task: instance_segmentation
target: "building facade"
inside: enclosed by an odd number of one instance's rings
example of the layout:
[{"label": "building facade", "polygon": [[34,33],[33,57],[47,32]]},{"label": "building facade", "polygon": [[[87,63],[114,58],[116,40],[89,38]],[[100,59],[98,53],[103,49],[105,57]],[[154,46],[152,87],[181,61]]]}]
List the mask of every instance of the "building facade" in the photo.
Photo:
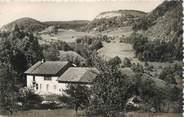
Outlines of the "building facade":
[{"label": "building facade", "polygon": [[62,91],[66,89],[68,84],[76,84],[85,85],[89,87],[91,87],[90,86],[97,75],[96,73],[97,73],[95,68],[81,67],[73,67],[72,64],[66,61],[40,61],[28,69],[25,73],[26,75],[27,87],[30,88],[34,89],[35,93],[41,95],[61,95],[65,92]]}]

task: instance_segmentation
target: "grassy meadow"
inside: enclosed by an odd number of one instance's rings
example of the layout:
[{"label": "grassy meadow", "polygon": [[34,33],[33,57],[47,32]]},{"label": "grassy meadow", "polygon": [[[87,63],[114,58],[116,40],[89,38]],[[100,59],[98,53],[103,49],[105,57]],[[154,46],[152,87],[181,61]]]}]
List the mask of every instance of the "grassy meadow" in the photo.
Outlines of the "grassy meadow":
[{"label": "grassy meadow", "polygon": [[[16,113],[12,114],[14,115],[0,116],[1,117],[76,117],[75,112],[73,109],[69,109],[63,108],[62,109],[48,110],[34,110],[24,111],[20,111]],[[127,117],[182,117],[182,114],[180,113],[137,113],[131,112],[127,114]],[[85,117],[85,116],[81,111],[79,112],[78,113],[77,117]]]}]

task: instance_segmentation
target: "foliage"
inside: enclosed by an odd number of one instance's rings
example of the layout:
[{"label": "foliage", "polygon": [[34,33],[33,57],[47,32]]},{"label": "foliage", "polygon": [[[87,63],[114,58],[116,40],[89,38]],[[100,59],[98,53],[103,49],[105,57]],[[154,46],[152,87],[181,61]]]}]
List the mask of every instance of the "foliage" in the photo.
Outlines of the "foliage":
[{"label": "foliage", "polygon": [[133,29],[135,31],[142,29],[143,30],[147,30],[150,25],[151,25],[151,21],[145,16],[136,20],[135,21],[133,24],[132,30]]},{"label": "foliage", "polygon": [[129,58],[125,57],[123,61],[123,66],[126,67],[130,67],[131,66],[131,62]]},{"label": "foliage", "polygon": [[61,101],[62,101],[68,104],[73,105],[76,112],[76,115],[79,108],[83,108],[84,106],[88,106],[89,103],[90,93],[91,95],[89,87],[85,86],[86,85],[72,84],[68,84],[67,87],[67,89],[63,91],[66,93],[65,95],[61,97]]},{"label": "foliage", "polygon": [[8,112],[11,114],[13,114],[13,112],[17,110],[17,104],[16,106],[17,99],[17,95],[16,88],[14,82],[13,78],[12,80],[12,75],[11,71],[7,66],[3,66],[3,68],[0,68],[0,96],[1,94],[0,99],[0,111],[1,115],[3,112],[4,114]]},{"label": "foliage", "polygon": [[30,110],[31,106],[33,106],[35,104],[40,104],[43,99],[42,98],[42,97],[34,93],[34,89],[26,88],[28,87],[22,87],[24,88],[20,88],[19,91],[19,95],[17,99],[19,102],[22,102],[22,106],[24,110],[25,109],[29,108]]},{"label": "foliage", "polygon": [[56,42],[52,42],[50,46],[51,46],[57,50],[61,50],[66,51],[72,50],[73,49],[69,46],[70,45],[63,41],[58,41]]},{"label": "foliage", "polygon": [[139,34],[137,34],[133,40],[134,40],[133,44],[133,48],[134,48],[136,52],[136,57],[137,55],[138,59],[145,61],[160,61],[160,62],[173,60],[174,59],[179,59],[179,60],[182,58],[177,58],[178,54],[175,54],[179,51],[181,51],[182,50],[178,50],[178,49],[175,45],[174,43],[170,42],[164,42],[164,41],[162,42],[158,40],[152,41],[148,41],[148,39]]},{"label": "foliage", "polygon": [[45,45],[43,46],[42,44],[43,52],[43,53],[45,60],[51,61],[55,61],[59,60],[59,51],[52,46]]},{"label": "foliage", "polygon": [[142,78],[145,76],[141,76],[141,78],[139,75],[140,78],[137,77],[137,83],[136,81],[137,86],[137,90],[136,88],[137,93],[141,98],[142,100],[143,98],[144,103],[148,103],[149,104],[156,109],[156,112],[161,112],[161,105],[164,101],[165,100],[167,99],[167,95],[169,94],[169,91],[167,91],[167,88],[159,88],[155,83],[153,80],[143,80],[146,78]]},{"label": "foliage", "polygon": [[92,87],[92,98],[90,101],[89,114],[97,114],[102,115],[108,117],[114,116],[115,113],[124,111],[126,108],[126,104],[128,99],[132,96],[132,92],[130,91],[133,84],[132,80],[127,78],[121,74],[120,69],[119,71],[120,65],[115,62],[115,65],[114,62],[111,64],[110,63],[103,60],[99,57],[96,54],[93,58],[93,62],[95,67],[99,70],[99,73],[97,77],[94,82],[94,84]]},{"label": "foliage", "polygon": [[101,37],[97,37],[83,36],[85,37],[78,38],[76,41],[76,43],[81,45],[85,45],[89,47],[89,49],[93,50],[97,50],[103,47],[101,40]]},{"label": "foliage", "polygon": [[182,78],[182,66],[175,64],[176,65],[166,67],[164,68],[159,77],[161,79],[165,81],[170,84],[177,84],[176,79],[178,76],[181,80]]},{"label": "foliage", "polygon": [[113,58],[108,61],[109,64],[115,66],[119,65],[120,63],[121,65],[121,61],[120,57],[117,56]]},{"label": "foliage", "polygon": [[[146,111],[150,111],[151,107],[154,107],[155,111],[160,112],[170,112],[170,110],[174,110],[174,112],[180,112],[181,110],[181,99],[182,91],[180,82],[182,81],[181,78],[182,67],[179,65],[174,65],[164,68],[164,69],[158,77],[154,77],[149,73],[155,68],[147,63],[145,63],[145,67],[139,64],[134,64],[134,62],[131,66],[131,69],[136,73],[135,84],[134,86],[136,86],[131,90],[136,92],[134,93],[139,96],[140,96],[143,101],[141,108],[142,109]],[[165,81],[161,81],[160,79],[164,80]],[[162,84],[162,85],[160,84],[161,82]],[[175,107],[173,106],[174,104],[175,106]],[[179,81],[177,80],[180,79]]]},{"label": "foliage", "polygon": [[88,46],[87,45],[77,44],[76,43],[74,51],[78,53],[80,55],[86,59],[85,66],[92,66],[92,56],[91,56],[93,52],[93,50],[90,50]]},{"label": "foliage", "polygon": [[32,33],[30,32],[25,32],[24,30],[18,29],[20,28],[16,25],[15,25],[11,32],[2,32],[1,35],[0,39],[1,43],[0,48],[0,62],[1,64],[10,65],[13,71],[14,72],[15,72],[17,78],[19,78],[19,79],[23,85],[25,84],[24,73],[25,70],[43,57],[42,51],[38,43],[38,37]]},{"label": "foliage", "polygon": [[[24,76],[24,72],[28,67],[32,65],[36,62],[43,57],[42,54],[41,49],[38,43],[38,39],[35,35],[30,32],[26,32],[25,30],[21,30],[17,25],[15,25],[10,32],[5,32],[1,33],[0,38],[1,43],[0,48],[0,61],[1,65],[8,71],[4,71],[5,75],[3,75],[2,74],[0,84],[1,82],[1,92],[0,90],[1,96],[1,107],[4,111],[8,111],[11,113],[18,109],[17,106],[18,92],[18,88],[25,84]],[[19,78],[18,80],[16,79]]]},{"label": "foliage", "polygon": [[93,37],[85,36],[81,38],[79,38],[75,41],[77,42],[75,43],[71,46],[75,52],[76,52],[86,59],[86,63],[85,66],[92,66],[92,56],[91,56],[93,52],[95,52],[102,47],[103,47],[103,45],[101,41],[102,40],[98,38],[100,37]]},{"label": "foliage", "polygon": [[[2,63],[6,63],[11,60],[12,56],[15,56],[16,59],[16,56],[26,56],[21,59],[25,59],[25,62],[26,60],[28,66],[33,64],[43,57],[42,51],[38,43],[38,37],[34,35],[30,32],[26,32],[23,30],[19,29],[17,25],[15,25],[14,29],[10,32],[5,35],[2,35],[2,40],[1,40],[2,45],[0,47],[1,52],[0,53],[1,57],[1,61]],[[7,56],[11,57],[9,58],[11,59],[7,60]]]}]

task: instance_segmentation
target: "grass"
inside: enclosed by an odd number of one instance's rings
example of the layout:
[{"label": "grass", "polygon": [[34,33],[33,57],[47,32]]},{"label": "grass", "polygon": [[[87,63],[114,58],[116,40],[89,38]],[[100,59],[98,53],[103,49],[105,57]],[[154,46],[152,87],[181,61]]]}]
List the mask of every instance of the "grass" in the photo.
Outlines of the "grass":
[{"label": "grass", "polygon": [[93,34],[85,32],[72,31],[68,30],[63,30],[65,31],[59,32],[56,34],[52,36],[48,34],[41,34],[41,36],[43,40],[39,40],[39,43],[42,44],[51,42],[51,40],[53,41],[57,41],[59,40],[67,42],[75,42],[76,39],[83,36],[87,35],[89,36],[93,36]]},{"label": "grass", "polygon": [[128,113],[128,117],[182,117],[182,113]]},{"label": "grass", "polygon": [[72,109],[64,109],[63,107],[63,109],[47,110],[34,110],[24,111],[20,111],[16,113],[12,114],[14,115],[8,116],[2,116],[5,117],[75,117],[75,111]]},{"label": "grass", "polygon": [[[48,110],[37,110],[21,111],[17,112],[10,116],[2,116],[5,117],[76,117],[75,113],[73,109],[69,109],[63,108],[62,109]],[[126,117],[182,117],[182,114],[180,113],[137,113],[131,112],[127,114],[128,116]],[[86,117],[84,116],[80,116],[80,115],[79,113],[77,117]],[[81,113],[83,112],[78,112]],[[2,117],[1,115],[0,117]]]},{"label": "grass", "polygon": [[99,50],[98,49],[99,54],[103,56],[108,59],[111,58],[116,57],[114,56],[119,56],[121,59],[122,60],[126,57],[130,58],[134,58],[135,55],[134,52],[133,48],[131,44],[123,43],[115,42],[112,42],[108,43],[103,43],[103,45],[104,47]]}]

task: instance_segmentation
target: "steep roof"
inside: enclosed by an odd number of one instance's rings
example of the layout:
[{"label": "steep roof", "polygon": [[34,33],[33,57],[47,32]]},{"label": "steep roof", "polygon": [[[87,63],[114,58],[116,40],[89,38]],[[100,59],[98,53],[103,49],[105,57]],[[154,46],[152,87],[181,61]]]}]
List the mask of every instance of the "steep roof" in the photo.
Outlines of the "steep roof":
[{"label": "steep roof", "polygon": [[96,77],[98,72],[96,68],[82,67],[70,67],[65,73],[58,78],[59,83],[60,82],[71,83],[92,83],[93,81]]},{"label": "steep roof", "polygon": [[69,65],[69,62],[67,61],[46,61],[42,63],[43,62],[39,61],[31,67],[26,71],[23,73],[28,74],[43,75],[61,75],[61,73],[62,73],[66,70],[68,65]]}]

